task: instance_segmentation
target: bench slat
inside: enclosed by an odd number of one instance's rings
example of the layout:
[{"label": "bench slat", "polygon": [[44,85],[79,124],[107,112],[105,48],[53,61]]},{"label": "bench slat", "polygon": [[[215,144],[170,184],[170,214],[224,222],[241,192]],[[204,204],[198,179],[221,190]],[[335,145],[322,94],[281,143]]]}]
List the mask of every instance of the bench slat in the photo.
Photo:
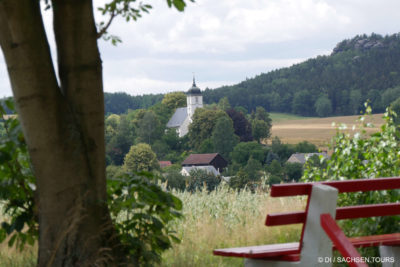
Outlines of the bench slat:
[{"label": "bench slat", "polygon": [[[255,246],[247,247],[229,248],[223,249],[217,249],[213,251],[214,255],[247,258],[256,258],[260,259],[262,258],[271,260],[294,261],[298,261],[300,257],[298,249],[299,243],[295,242],[296,243],[288,243],[268,245]],[[369,236],[358,237],[348,238],[355,248],[363,247],[372,247],[381,245],[392,246],[400,246],[400,232],[395,234],[389,234]],[[333,244],[333,250],[339,249]]]},{"label": "bench slat", "polygon": [[[382,245],[389,246],[399,246],[400,244],[400,233],[396,233],[392,234],[375,235],[371,236],[355,237],[349,238],[349,239],[354,246],[357,247],[373,247]],[[334,249],[338,249],[335,247],[334,245]]]},{"label": "bench slat", "polygon": [[400,177],[392,177],[390,178],[382,178],[364,179],[360,179],[341,181],[329,181],[325,182],[305,183],[296,183],[280,184],[272,185],[270,195],[272,197],[281,197],[303,195],[310,195],[312,185],[321,184],[328,185],[337,188],[339,191],[339,193],[346,193],[362,191],[388,190],[392,189],[396,189],[400,188]]},{"label": "bench slat", "polygon": [[[388,203],[386,204],[370,204],[366,205],[350,206],[337,208],[335,220],[351,219],[372,217],[381,216],[391,216],[400,214],[400,203]],[[291,224],[304,223],[306,219],[306,214],[303,210],[299,212],[277,213],[268,214],[266,220],[265,225],[269,226],[273,226],[286,225]]]},{"label": "bench slat", "polygon": [[222,249],[215,249],[213,252],[214,255],[225,256],[251,258],[271,258],[295,254],[299,254],[299,242],[295,242],[293,243],[287,243],[266,245],[245,247],[230,248]]}]

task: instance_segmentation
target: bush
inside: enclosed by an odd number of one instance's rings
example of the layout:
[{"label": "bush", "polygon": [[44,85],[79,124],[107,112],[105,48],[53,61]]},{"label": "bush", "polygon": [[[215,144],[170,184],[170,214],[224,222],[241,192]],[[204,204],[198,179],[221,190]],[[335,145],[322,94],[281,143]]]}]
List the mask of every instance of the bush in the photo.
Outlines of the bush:
[{"label": "bush", "polygon": [[209,173],[206,171],[198,169],[195,169],[190,172],[190,175],[188,179],[188,184],[186,189],[191,192],[201,189],[206,185],[206,187],[208,191],[212,191],[220,184],[221,180],[221,178],[213,174]]},{"label": "bush", "polygon": [[166,172],[164,178],[167,182],[167,188],[171,190],[171,189],[184,190],[186,186],[186,177],[184,176],[180,173],[180,169],[172,169],[172,168]]},{"label": "bush", "polygon": [[172,242],[179,241],[175,234],[168,225],[173,220],[181,217],[182,202],[170,193],[163,191],[161,187],[154,183],[155,178],[151,173],[141,173],[124,174],[117,178],[108,180],[109,209],[120,240],[122,244],[121,250],[125,250],[130,262],[137,266],[153,266],[161,261],[161,253],[172,247]]},{"label": "bush", "polygon": [[286,175],[286,180],[289,181],[297,181],[302,177],[303,171],[303,165],[300,163],[294,163],[286,162],[284,166],[284,171]]},{"label": "bush", "polygon": [[[362,123],[361,131],[351,136],[338,131],[333,140],[334,145],[331,159],[320,159],[320,163],[326,164],[326,167],[315,166],[307,161],[302,179],[304,181],[312,181],[335,180],[367,178],[400,176],[400,146],[398,136],[397,128],[393,121],[393,114],[389,108],[384,115],[385,122],[381,127],[381,131],[368,137],[364,128],[371,126],[363,123],[364,117],[359,118]],[[400,231],[400,218],[386,217],[379,217],[372,219],[365,219],[354,222],[343,224],[344,229],[347,234],[370,235],[396,232]],[[345,203],[346,205],[357,204],[368,204],[392,202],[396,202],[400,198],[400,194],[399,190],[386,191],[346,194],[341,194],[338,201],[339,205]],[[371,114],[371,109],[367,106],[367,114]]]},{"label": "bush", "polygon": [[251,181],[247,173],[242,169],[240,169],[235,176],[233,176],[229,182],[229,186],[234,189],[241,189],[243,188]]}]

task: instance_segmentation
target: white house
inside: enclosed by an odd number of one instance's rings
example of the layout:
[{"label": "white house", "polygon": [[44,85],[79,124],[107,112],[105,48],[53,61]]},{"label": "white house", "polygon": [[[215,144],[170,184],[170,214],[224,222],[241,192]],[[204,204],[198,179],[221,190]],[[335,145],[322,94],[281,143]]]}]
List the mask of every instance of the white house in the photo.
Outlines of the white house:
[{"label": "white house", "polygon": [[185,176],[189,176],[192,170],[202,170],[207,172],[216,176],[220,175],[223,169],[227,167],[228,163],[220,154],[216,153],[210,153],[206,154],[192,154],[187,157],[182,163],[182,167],[181,174]]},{"label": "white house", "polygon": [[203,99],[202,94],[200,89],[196,85],[194,77],[193,79],[193,84],[186,94],[187,96],[187,107],[177,108],[175,112],[167,124],[167,128],[175,128],[179,136],[182,137],[188,133],[189,126],[192,122],[192,118],[194,113],[197,108],[203,108]]}]

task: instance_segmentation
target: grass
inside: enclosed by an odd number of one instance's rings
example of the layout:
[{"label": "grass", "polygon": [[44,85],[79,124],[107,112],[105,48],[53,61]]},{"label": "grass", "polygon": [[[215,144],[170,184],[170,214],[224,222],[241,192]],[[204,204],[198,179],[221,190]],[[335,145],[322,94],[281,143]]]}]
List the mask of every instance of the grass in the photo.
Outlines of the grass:
[{"label": "grass", "polygon": [[298,120],[311,118],[309,117],[303,117],[298,115],[282,113],[269,113],[271,119],[273,124],[279,122],[294,120]]},{"label": "grass", "polygon": [[[283,143],[295,144],[304,141],[310,142],[320,147],[326,147],[336,132],[336,127],[340,124],[346,124],[348,128],[347,132],[351,133],[353,132],[352,128],[357,124],[356,122],[359,116],[342,116],[338,117],[318,118],[304,118],[300,120],[284,120],[276,122],[273,122],[272,132],[271,136],[278,136]],[[383,124],[382,114],[376,114],[366,117],[366,121],[371,122],[374,126],[374,127],[366,129],[369,134],[379,131],[379,127]],[[331,126],[333,122],[337,126]]]},{"label": "grass", "polygon": [[[212,256],[212,249],[217,248],[257,245],[272,243],[299,241],[300,225],[285,227],[264,227],[265,218],[267,213],[282,211],[292,211],[304,209],[304,198],[270,198],[267,192],[250,193],[247,189],[240,192],[231,190],[226,186],[221,186],[214,192],[199,191],[194,193],[184,192],[173,192],[184,202],[183,219],[174,222],[173,226],[182,242],[178,244],[174,244],[173,248],[164,253],[161,266],[172,266],[176,267],[197,266],[243,266],[243,259]],[[25,267],[36,266],[37,247],[28,247],[21,252],[9,247],[4,242],[0,247],[0,267]]]},{"label": "grass", "polygon": [[[20,251],[14,247],[9,248],[8,243],[9,237],[2,243],[0,243],[0,267],[28,267],[32,266],[32,267],[37,265],[37,246],[29,246],[27,245],[23,251]],[[4,212],[2,204],[0,204],[0,222],[7,220],[7,216],[4,216],[3,213]]]},{"label": "grass", "polygon": [[215,191],[208,193],[204,191],[191,194],[187,192],[178,192],[174,193],[184,202],[184,219],[176,223],[175,227],[182,242],[174,245],[173,249],[164,253],[162,266],[239,266],[243,264],[243,259],[216,256],[212,256],[212,249],[217,248],[258,245],[273,243],[298,241],[300,234],[300,225],[285,227],[268,227],[264,225],[266,213],[288,210],[299,210],[304,209],[304,201],[300,198],[292,198],[278,199],[270,198],[266,192],[260,192],[254,194],[248,191],[237,192],[230,190],[226,187],[220,187]]},{"label": "grass", "polygon": [[22,252],[18,251],[13,248],[9,248],[6,244],[1,244],[0,247],[0,267],[28,267],[32,266],[33,267],[37,265],[37,248],[35,247],[29,247],[25,248]]}]

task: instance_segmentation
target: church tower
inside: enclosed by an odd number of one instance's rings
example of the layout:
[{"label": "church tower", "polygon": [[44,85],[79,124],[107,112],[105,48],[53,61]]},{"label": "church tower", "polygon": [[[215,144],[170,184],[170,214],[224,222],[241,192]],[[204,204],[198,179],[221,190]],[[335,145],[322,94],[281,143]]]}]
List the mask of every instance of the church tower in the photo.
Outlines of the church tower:
[{"label": "church tower", "polygon": [[203,106],[203,99],[201,91],[196,85],[194,76],[193,78],[193,84],[186,94],[187,96],[187,112],[190,122],[192,122],[192,118],[196,108],[202,108]]}]

